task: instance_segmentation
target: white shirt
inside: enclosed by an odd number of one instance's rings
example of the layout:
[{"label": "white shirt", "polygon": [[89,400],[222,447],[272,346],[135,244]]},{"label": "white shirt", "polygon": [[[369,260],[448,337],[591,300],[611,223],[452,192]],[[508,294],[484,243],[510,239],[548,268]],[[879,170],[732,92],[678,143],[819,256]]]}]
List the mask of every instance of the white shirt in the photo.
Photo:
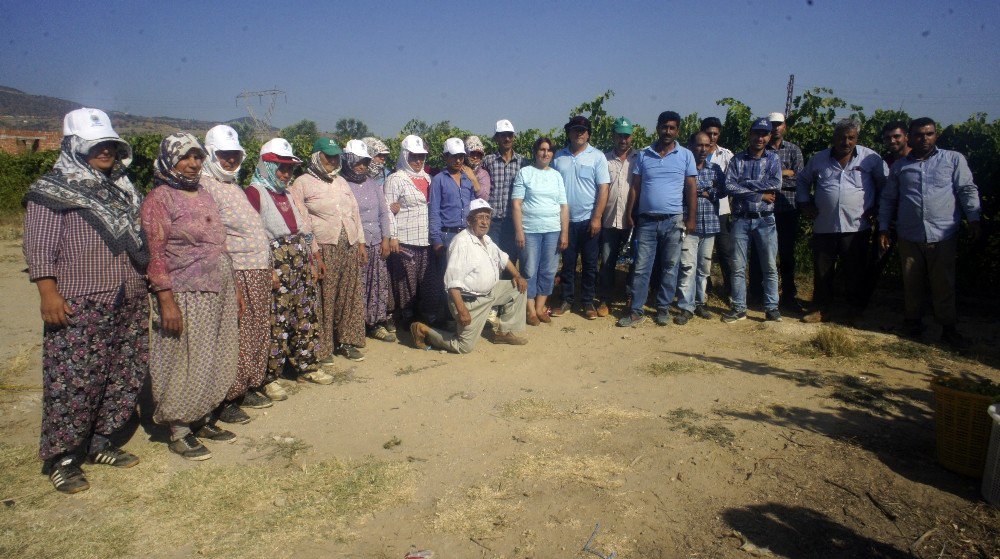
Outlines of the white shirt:
[{"label": "white shirt", "polygon": [[[721,146],[717,146],[717,150],[709,155],[708,161],[717,164],[725,174],[729,161],[734,157],[733,151]],[[731,212],[728,196],[719,199],[719,216],[730,214]]]},{"label": "white shirt", "polygon": [[448,257],[444,280],[446,291],[456,287],[464,293],[480,296],[488,294],[499,280],[501,271],[507,266],[508,255],[497,247],[487,235],[481,240],[465,229],[453,238],[448,249]]}]

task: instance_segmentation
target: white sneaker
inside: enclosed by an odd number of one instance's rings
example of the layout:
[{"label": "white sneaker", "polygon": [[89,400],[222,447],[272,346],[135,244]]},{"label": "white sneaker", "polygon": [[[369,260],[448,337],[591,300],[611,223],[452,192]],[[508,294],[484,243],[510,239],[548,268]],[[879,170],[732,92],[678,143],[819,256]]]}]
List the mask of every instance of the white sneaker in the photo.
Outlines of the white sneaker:
[{"label": "white sneaker", "polygon": [[281,385],[278,381],[274,381],[264,386],[264,392],[272,401],[285,401],[288,397],[286,390]]},{"label": "white sneaker", "polygon": [[297,379],[300,382],[310,382],[322,385],[328,385],[333,383],[334,378],[320,369],[299,375]]}]

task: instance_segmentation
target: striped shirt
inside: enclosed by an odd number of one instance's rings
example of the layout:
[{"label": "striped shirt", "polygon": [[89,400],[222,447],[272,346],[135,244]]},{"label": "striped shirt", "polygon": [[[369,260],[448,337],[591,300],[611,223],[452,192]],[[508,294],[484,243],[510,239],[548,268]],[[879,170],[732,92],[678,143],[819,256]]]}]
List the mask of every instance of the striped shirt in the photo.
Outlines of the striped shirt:
[{"label": "striped shirt", "polygon": [[491,184],[488,202],[493,209],[493,220],[501,220],[507,218],[509,212],[512,188],[513,183],[519,170],[526,164],[525,158],[515,152],[509,162],[505,162],[498,152],[486,156],[483,161],[481,167],[485,168],[491,179]]},{"label": "striped shirt", "polygon": [[730,204],[734,218],[739,218],[744,212],[774,212],[775,203],[770,203],[762,201],[762,195],[767,192],[777,193],[781,184],[781,163],[776,152],[765,150],[761,157],[753,158],[744,150],[731,159],[727,168],[725,183],[725,194],[730,197]]},{"label": "striped shirt", "polygon": [[147,289],[142,270],[136,268],[125,251],[117,255],[112,254],[95,229],[84,220],[79,211],[58,212],[32,202],[28,202],[24,221],[23,252],[28,266],[29,278],[32,282],[45,278],[55,278],[59,293],[65,298],[85,297],[99,303],[113,304],[123,290],[126,298],[145,296]]}]

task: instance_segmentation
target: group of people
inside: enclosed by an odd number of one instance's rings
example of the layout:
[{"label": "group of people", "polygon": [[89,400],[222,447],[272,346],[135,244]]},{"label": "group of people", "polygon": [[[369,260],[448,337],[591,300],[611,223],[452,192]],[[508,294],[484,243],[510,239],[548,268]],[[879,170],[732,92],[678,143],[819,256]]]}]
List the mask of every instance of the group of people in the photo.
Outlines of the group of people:
[{"label": "group of people", "polygon": [[[396,342],[396,327],[408,328],[415,347],[470,353],[491,321],[493,343],[524,345],[526,329],[579,309],[588,320],[609,315],[609,305],[625,299],[619,327],[639,325],[653,284],[657,325],[712,317],[706,302],[714,251],[722,267],[726,323],[746,319],[748,283],[761,296],[766,320],[781,320],[780,305],[797,309],[808,323],[831,319],[834,269],[844,269],[851,317],[862,311],[889,249],[897,244],[904,267],[906,334],[920,336],[923,293],[930,284],[935,318],[943,325],[943,341],[959,347],[966,343],[956,329],[954,278],[956,235],[963,213],[974,236],[979,234],[979,197],[963,155],[935,147],[937,125],[927,118],[885,126],[886,160],[857,142],[859,124],[848,119],[837,123],[830,147],[804,163],[800,148],[783,139],[786,125],[780,112],[752,122],[747,146],[736,154],[718,144],[722,122],[708,117],[683,147],[677,140],[682,118],[670,110],[658,115],[655,143],[638,151],[632,147],[633,122],[621,117],[614,124],[614,148],[604,153],[590,145],[589,119],[576,115],[565,124],[566,146],[538,137],[528,159],[514,151],[515,128],[508,119],[495,123],[496,153],[486,154],[480,137],[450,138],[442,146],[446,167],[431,177],[426,166],[428,147],[418,135],[403,138],[394,171],[387,163],[390,151],[379,138],[351,139],[342,147],[329,138],[318,138],[306,163],[282,137],[265,142],[248,187],[237,180],[246,154],[235,130],[222,124],[209,130],[203,141],[183,131],[164,138],[156,161],[153,189],[143,198],[125,174],[133,154],[101,110],[80,108],[66,115],[61,152],[53,170],[32,184],[25,199],[24,255],[40,296],[43,323],[43,410],[40,457],[55,489],[69,494],[89,488],[82,462],[126,468],[139,462],[116,438],[136,410],[138,394],[149,373],[155,422],[169,428],[169,450],[187,459],[202,460],[212,456],[204,441],[232,441],[236,435],[218,423],[248,423],[246,408],[264,408],[288,397],[279,378],[329,385],[335,379],[322,368],[336,357],[363,361],[366,339]],[[815,295],[812,309],[805,309],[794,291],[794,248],[800,212],[814,220]],[[623,290],[615,288],[619,257],[632,244],[634,256]],[[561,291],[557,306],[548,304],[558,280]]]}]

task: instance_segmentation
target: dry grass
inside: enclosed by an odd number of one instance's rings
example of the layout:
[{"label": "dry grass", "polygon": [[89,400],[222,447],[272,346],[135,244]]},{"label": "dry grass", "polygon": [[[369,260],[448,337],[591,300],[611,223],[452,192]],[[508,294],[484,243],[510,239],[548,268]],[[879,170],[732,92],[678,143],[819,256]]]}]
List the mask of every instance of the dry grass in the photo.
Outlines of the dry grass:
[{"label": "dry grass", "polygon": [[574,404],[563,405],[540,398],[529,397],[502,403],[496,406],[500,416],[509,419],[515,418],[527,421],[534,421],[556,419],[583,419],[598,420],[618,424],[628,421],[654,417],[651,413],[638,409],[627,409],[611,405],[594,405],[590,406]]},{"label": "dry grass", "polygon": [[258,454],[252,458],[264,458],[268,460],[282,460],[287,464],[292,464],[296,458],[305,453],[311,448],[310,444],[287,433],[281,434],[271,434],[262,438],[249,440],[244,444],[247,450]]},{"label": "dry grass", "polygon": [[374,512],[411,499],[415,489],[413,471],[405,464],[368,459],[349,462],[330,460],[292,470],[276,463],[215,466],[207,463],[170,472],[164,465],[172,460],[163,445],[148,443],[130,446],[144,461],[127,471],[96,467],[85,468],[93,488],[72,498],[56,493],[40,472],[34,448],[0,444],[0,484],[5,499],[14,498],[14,504],[0,507],[0,557],[38,558],[64,556],[95,558],[142,555],[150,550],[172,549],[181,556],[229,557],[269,557],[288,554],[296,543],[346,537]]},{"label": "dry grass", "polygon": [[690,359],[688,362],[678,361],[652,362],[645,367],[645,372],[651,376],[658,377],[672,377],[697,372],[704,370],[704,364]]},{"label": "dry grass", "polygon": [[21,239],[23,235],[23,225],[24,215],[20,212],[4,212],[0,214],[0,241],[17,241]]},{"label": "dry grass", "polygon": [[14,384],[14,380],[25,375],[30,367],[32,358],[37,346],[33,345],[23,345],[16,349],[14,354],[7,362],[0,366],[0,392],[9,391],[38,389],[38,386],[31,386]]},{"label": "dry grass", "polygon": [[735,441],[735,434],[726,426],[718,422],[714,422],[707,424],[703,423],[704,416],[690,408],[677,408],[668,412],[664,418],[671,422],[670,430],[681,431],[697,440],[706,441],[712,441],[723,446],[729,446]]},{"label": "dry grass", "polygon": [[832,358],[855,357],[867,350],[841,328],[824,326],[811,338],[807,341],[792,345],[789,349],[792,353],[809,357],[818,357],[823,356]]}]

